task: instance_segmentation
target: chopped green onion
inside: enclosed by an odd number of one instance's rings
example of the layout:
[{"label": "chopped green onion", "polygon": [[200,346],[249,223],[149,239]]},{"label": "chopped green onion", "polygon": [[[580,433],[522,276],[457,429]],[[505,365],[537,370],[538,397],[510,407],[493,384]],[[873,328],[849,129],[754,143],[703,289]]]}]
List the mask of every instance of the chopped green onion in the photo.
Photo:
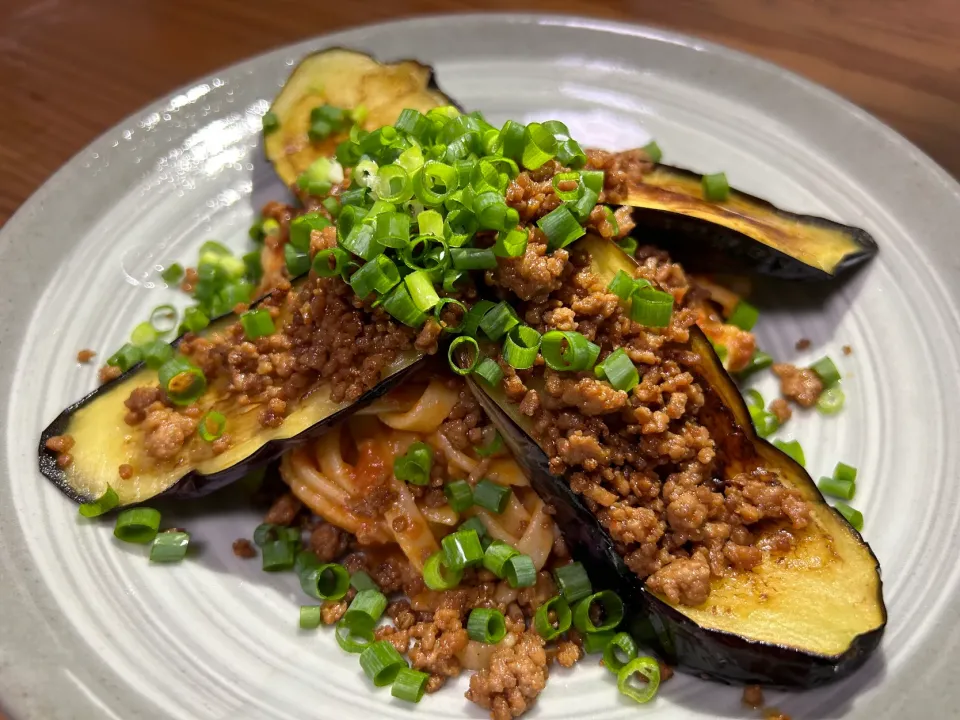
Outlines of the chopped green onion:
[{"label": "chopped green onion", "polygon": [[576,169],[582,168],[586,164],[587,160],[586,155],[579,144],[570,137],[560,141],[557,154],[557,159],[562,165]]},{"label": "chopped green onion", "polygon": [[832,415],[841,411],[845,404],[846,397],[842,389],[838,386],[832,386],[823,390],[816,403],[817,410],[821,413],[827,415]]},{"label": "chopped green onion", "polygon": [[730,191],[729,185],[725,173],[721,172],[719,173],[702,175],[702,187],[704,198],[709,201],[714,202],[722,202],[728,199]]},{"label": "chopped green onion", "polygon": [[851,482],[855,482],[857,477],[857,469],[842,462],[838,462],[834,470],[832,477],[838,481]]},{"label": "chopped green onion", "polygon": [[183,324],[184,328],[189,332],[196,333],[205,328],[209,325],[210,321],[209,317],[201,310],[195,307],[190,307],[185,309],[184,313]]},{"label": "chopped green onion", "polygon": [[[440,298],[434,308],[434,317],[441,326],[444,332],[455,333],[459,333],[462,329],[464,319],[468,311],[466,307],[461,301],[451,298]],[[447,305],[451,305],[460,309],[461,313],[459,321],[454,325],[449,325],[446,321],[442,319]]]},{"label": "chopped green onion", "polygon": [[558,148],[558,141],[551,131],[538,123],[530,123],[526,128],[522,156],[522,163],[528,170],[535,170],[557,155]]},{"label": "chopped green onion", "polygon": [[264,135],[268,135],[280,128],[280,122],[278,116],[272,111],[267,111],[262,117],[262,130]]},{"label": "chopped green onion", "polygon": [[495,574],[499,578],[503,578],[506,573],[506,564],[512,558],[520,554],[517,550],[505,542],[498,540],[494,540],[486,549],[484,553],[483,562],[484,568]]},{"label": "chopped green onion", "polygon": [[149,319],[149,324],[158,335],[162,335],[172,331],[176,328],[178,315],[176,308],[172,305],[168,304],[162,304],[152,310]]},{"label": "chopped green onion", "polygon": [[202,371],[183,356],[179,356],[165,362],[158,370],[158,376],[160,385],[171,402],[178,405],[189,405],[202,396],[206,389],[206,379]]},{"label": "chopped green onion", "polygon": [[541,342],[541,336],[534,328],[523,325],[518,325],[509,331],[504,342],[502,353],[504,361],[516,369],[528,369],[532,367],[537,357]]},{"label": "chopped green onion", "polygon": [[620,240],[616,243],[624,253],[631,257],[635,255],[638,248],[638,241],[634,238],[629,236]]},{"label": "chopped green onion", "polygon": [[118,367],[122,372],[126,372],[142,360],[142,350],[134,344],[128,343],[122,346],[118,351],[108,358],[107,365]]},{"label": "chopped green onion", "polygon": [[507,206],[503,196],[497,191],[486,191],[477,195],[472,209],[480,229],[495,230],[502,231],[516,226],[519,220],[519,215],[516,210]]},{"label": "chopped green onion", "polygon": [[[575,628],[584,633],[590,633],[614,630],[622,620],[624,615],[624,609],[623,602],[616,593],[608,590],[603,590],[587,597],[576,604],[573,611]],[[602,607],[603,615],[603,622],[599,625],[594,624],[590,617],[591,607],[597,603]]]},{"label": "chopped green onion", "polygon": [[79,507],[79,513],[84,517],[91,518],[99,516],[108,512],[119,505],[119,497],[115,490],[108,484],[106,490],[96,500],[82,503]]},{"label": "chopped green onion", "polygon": [[407,275],[404,279],[406,285],[414,304],[420,311],[425,312],[429,311],[434,308],[440,299],[427,272],[423,270],[418,270]]},{"label": "chopped green onion", "polygon": [[655,141],[651,141],[641,149],[652,163],[659,163],[662,159],[662,152],[659,146]]},{"label": "chopped green onion", "polygon": [[341,246],[346,250],[363,259],[368,261],[381,254],[384,250],[384,246],[376,237],[376,229],[374,225],[364,223],[354,228],[341,242]]},{"label": "chopped green onion", "polygon": [[319,627],[321,623],[321,606],[317,605],[305,605],[300,607],[299,614],[299,627],[306,630],[311,629],[315,629]]},{"label": "chopped green onion", "polygon": [[497,267],[497,261],[493,249],[487,248],[460,247],[460,248],[450,248],[450,254],[452,262],[454,268],[462,270],[474,270],[493,269]]},{"label": "chopped green onion", "polygon": [[[329,563],[313,567],[309,567],[299,576],[301,587],[306,594],[319,600],[339,600],[345,596],[350,586],[350,574],[341,564]],[[268,545],[264,549],[265,555]],[[286,543],[292,548],[292,544]]]},{"label": "chopped green onion", "polygon": [[763,409],[765,406],[765,401],[762,395],[758,390],[751,388],[743,392],[743,397],[747,405]]},{"label": "chopped green onion", "polygon": [[400,274],[394,262],[385,255],[379,255],[372,260],[363,264],[350,278],[349,282],[358,298],[365,298],[374,292],[381,294],[387,293],[400,282]]},{"label": "chopped green onion", "polygon": [[173,263],[165,268],[161,273],[161,278],[167,283],[172,285],[180,282],[184,274],[184,268],[178,263]]},{"label": "chopped green onion", "polygon": [[797,440],[785,441],[778,439],[773,442],[774,446],[786,454],[801,466],[805,466],[805,456],[801,445]]},{"label": "chopped green onion", "polygon": [[374,633],[372,629],[368,630],[363,628],[351,627],[347,626],[342,620],[337,625],[335,634],[338,645],[346,652],[357,654],[362,653],[368,646],[374,642]]},{"label": "chopped green onion", "polygon": [[372,630],[382,615],[387,605],[387,597],[377,589],[365,589],[358,591],[343,617],[344,624],[352,629]]},{"label": "chopped green onion", "polygon": [[403,110],[394,125],[396,129],[405,133],[415,138],[418,142],[423,143],[427,142],[433,131],[433,124],[428,118],[418,111],[412,108],[408,108]]},{"label": "chopped green onion", "polygon": [[416,485],[425,485],[429,482],[433,459],[433,449],[424,442],[414,442],[409,448],[405,454],[394,459],[393,468],[394,474],[397,479]]},{"label": "chopped green onion", "polygon": [[262,548],[262,570],[269,572],[283,571],[291,569],[294,566],[296,550],[294,545],[284,540],[277,540],[265,543]]},{"label": "chopped green onion", "polygon": [[299,251],[293,246],[288,244],[284,246],[285,263],[290,276],[295,278],[308,272],[310,268],[310,259],[308,253]]},{"label": "chopped green onion", "polygon": [[603,210],[606,222],[611,226],[611,237],[615,238],[620,234],[619,225],[613,210],[607,206],[603,206]]},{"label": "chopped green onion", "polygon": [[[635,658],[631,661],[618,672],[617,686],[620,693],[629,698],[641,704],[649,702],[657,693],[660,682],[660,670],[658,662],[652,657],[647,656]],[[634,674],[639,674],[647,680],[646,685],[639,689],[629,685]]]},{"label": "chopped green onion", "polygon": [[413,184],[407,171],[400,164],[392,164],[380,168],[375,186],[376,194],[384,201],[395,204],[404,202],[413,197]]},{"label": "chopped green onion", "polygon": [[524,255],[528,242],[529,233],[523,229],[516,228],[516,229],[502,231],[499,233],[493,249],[494,254],[499,257],[519,257]]},{"label": "chopped green onion", "polygon": [[499,135],[498,143],[502,150],[504,157],[516,160],[521,159],[524,149],[526,127],[512,120],[508,120],[503,126]]},{"label": "chopped green onion", "polygon": [[161,518],[160,512],[152,508],[138,507],[123,511],[118,514],[113,534],[121,541],[140,544],[146,544],[152,542],[157,534]]},{"label": "chopped green onion", "polygon": [[820,378],[824,384],[824,386],[828,388],[840,381],[841,376],[836,366],[830,357],[826,356],[813,363],[810,367]]},{"label": "chopped green onion", "polygon": [[770,367],[773,363],[773,358],[768,354],[760,350],[755,350],[750,360],[744,369],[738,372],[738,376],[745,377],[754,372]]},{"label": "chopped green onion", "polygon": [[571,372],[587,370],[594,366],[600,351],[599,346],[591,342],[579,332],[551,330],[542,336],[540,351],[548,367],[554,370]]},{"label": "chopped green onion", "polygon": [[596,632],[583,635],[583,647],[586,654],[603,653],[607,646],[617,634],[613,631],[605,631],[603,632]]},{"label": "chopped green onion", "polygon": [[567,565],[556,568],[554,574],[560,592],[568,603],[574,603],[592,594],[592,586],[586,571],[581,563],[574,562]]},{"label": "chopped green onion", "polygon": [[439,591],[453,589],[459,584],[463,574],[462,570],[455,570],[448,567],[444,564],[444,551],[438,551],[429,557],[424,565],[423,572],[424,582],[429,589]]},{"label": "chopped green onion", "polygon": [[198,432],[202,439],[207,442],[213,442],[222,436],[227,422],[225,415],[216,411],[211,411],[202,417],[198,425]]},{"label": "chopped green onion", "polygon": [[598,201],[599,194],[588,186],[584,190],[580,198],[575,202],[567,205],[575,218],[581,223],[587,221]]},{"label": "chopped green onion", "polygon": [[471,640],[488,644],[495,644],[503,640],[506,635],[505,619],[503,613],[496,609],[474,608],[470,613],[467,625],[467,631]]},{"label": "chopped green onion", "polygon": [[635,290],[631,297],[630,317],[634,321],[647,327],[665,327],[669,325],[673,309],[674,299],[672,294],[649,287],[640,287]]},{"label": "chopped green onion", "polygon": [[402,700],[414,703],[419,703],[424,695],[429,674],[421,671],[408,668],[401,668],[394,681],[391,690],[392,696]]},{"label": "chopped green onion", "polygon": [[552,251],[566,246],[584,235],[586,231],[580,224],[577,219],[565,205],[560,205],[548,214],[537,220],[537,224],[548,238],[548,250]]},{"label": "chopped green onion", "polygon": [[499,451],[503,446],[503,439],[499,432],[496,432],[493,439],[488,445],[474,447],[475,452],[481,457],[488,457],[493,455]]},{"label": "chopped green onion", "polygon": [[258,525],[253,534],[254,543],[259,547],[264,547],[267,543],[272,542],[278,539],[278,532],[280,526],[268,523],[263,523]]},{"label": "chopped green onion", "polygon": [[341,203],[338,198],[332,196],[324,198],[321,204],[331,217],[337,218],[341,209]]},{"label": "chopped green onion", "polygon": [[434,210],[425,210],[417,214],[417,222],[420,235],[434,236],[441,239],[444,236],[443,223],[443,216],[438,212]]},{"label": "chopped green onion", "polygon": [[727,323],[749,332],[755,325],[759,317],[759,311],[756,307],[745,301],[740,300],[727,320]]},{"label": "chopped green onion", "polygon": [[536,569],[530,556],[521,554],[517,554],[507,560],[504,567],[504,572],[505,576],[511,588],[517,588],[532,587],[536,581]]},{"label": "chopped green onion", "polygon": [[444,487],[444,493],[447,498],[451,509],[459,513],[464,511],[473,506],[473,493],[472,488],[469,483],[461,479],[449,482]]},{"label": "chopped green onion", "polygon": [[413,176],[413,185],[414,193],[419,201],[429,207],[441,205],[458,187],[458,175],[456,169],[450,165],[430,160]]},{"label": "chopped green onion", "polygon": [[627,301],[633,293],[636,288],[636,280],[621,268],[607,286],[607,290],[619,297],[621,301]]},{"label": "chopped green onion", "polygon": [[626,665],[637,657],[638,651],[638,645],[629,633],[621,632],[615,635],[605,647],[603,655],[603,661],[606,668],[617,675]]},{"label": "chopped green onion", "polygon": [[520,321],[512,307],[508,302],[502,301],[486,312],[480,321],[479,326],[490,339],[495,341],[500,339],[518,325]]},{"label": "chopped green onion", "polygon": [[311,266],[315,274],[321,277],[332,277],[341,275],[350,259],[348,254],[338,247],[321,249],[314,257]]},{"label": "chopped green onion", "polygon": [[444,537],[441,542],[444,555],[444,565],[456,572],[482,563],[484,552],[481,546],[478,534],[472,530],[460,530]]},{"label": "chopped green onion", "polygon": [[848,480],[840,480],[829,477],[821,477],[817,484],[822,493],[838,497],[845,500],[849,500],[853,499],[856,490],[855,483]]},{"label": "chopped green onion", "polygon": [[475,516],[470,518],[461,524],[458,529],[461,531],[475,530],[479,537],[484,538],[487,534],[487,530],[482,520],[479,517]]},{"label": "chopped green onion", "polygon": [[248,310],[240,315],[240,323],[243,329],[245,337],[249,340],[253,340],[271,335],[276,331],[275,326],[269,311],[263,308]]},{"label": "chopped green onion", "polygon": [[255,285],[259,283],[263,275],[263,270],[261,256],[261,251],[255,250],[243,255],[242,259],[246,269],[245,274],[245,278]]},{"label": "chopped green onion", "polygon": [[392,644],[388,641],[382,640],[373,643],[360,654],[360,664],[368,678],[372,680],[376,687],[381,687],[393,683],[401,670],[407,667],[407,663]]},{"label": "chopped green onion", "polygon": [[770,412],[765,410],[762,406],[748,405],[748,411],[757,433],[760,437],[765,438],[774,433],[780,426],[780,422],[777,416]]},{"label": "chopped green onion", "polygon": [[598,378],[607,380],[615,389],[630,392],[639,382],[639,374],[635,365],[622,347],[617,349],[594,368],[595,374]]},{"label": "chopped green onion", "polygon": [[484,358],[477,366],[473,372],[483,378],[489,384],[496,387],[502,380],[504,375],[503,371],[497,362],[490,358]]},{"label": "chopped green onion", "polygon": [[[537,609],[534,618],[534,629],[545,641],[550,642],[569,630],[572,623],[572,613],[568,603],[563,597],[558,595],[548,600]],[[556,618],[555,622],[550,620],[550,611],[555,612]]]},{"label": "chopped green onion", "polygon": [[332,222],[323,215],[317,212],[312,212],[296,217],[290,222],[289,231],[289,242],[298,250],[302,252],[308,252],[310,248],[312,231],[316,230],[318,231],[330,226]]},{"label": "chopped green onion", "polygon": [[162,340],[158,339],[142,347],[141,349],[143,361],[148,368],[156,370],[173,357],[173,348]]},{"label": "chopped green onion", "polygon": [[294,573],[299,577],[308,570],[319,566],[321,562],[314,552],[310,550],[301,550],[296,553],[293,568]]},{"label": "chopped green onion", "polygon": [[[479,364],[480,356],[479,345],[475,338],[465,335],[461,335],[453,340],[448,347],[448,361],[450,366],[455,373],[465,376],[476,370]],[[457,350],[462,345],[466,345],[463,350]],[[468,362],[468,365],[463,365],[462,362]]]},{"label": "chopped green onion", "polygon": [[403,324],[413,327],[418,327],[424,323],[426,315],[416,307],[405,284],[399,282],[382,300],[382,305],[389,314]]},{"label": "chopped green onion", "polygon": [[501,514],[506,510],[511,493],[510,488],[499,485],[486,478],[476,484],[474,491],[474,503],[494,513]]},{"label": "chopped green onion", "polygon": [[863,529],[863,516],[861,512],[842,502],[837,501],[833,506],[855,530],[860,531]]},{"label": "chopped green onion", "polygon": [[481,321],[488,311],[496,305],[491,301],[482,299],[474,303],[461,324],[462,332],[465,336],[476,337],[479,333],[479,326]]},{"label": "chopped green onion", "polygon": [[295,546],[295,551],[298,549],[302,539],[302,530],[298,527],[292,527],[278,526],[276,530],[277,535],[277,539],[287,542]]},{"label": "chopped green onion", "polygon": [[176,531],[170,530],[158,534],[154,541],[149,554],[149,561],[158,563],[175,562],[181,561],[186,556],[190,540],[190,533],[183,531]]},{"label": "chopped green onion", "polygon": [[[572,202],[578,199],[582,191],[579,172],[565,172],[554,175],[552,182],[554,192],[561,201],[568,202]],[[564,190],[560,189],[559,184],[573,182],[576,186],[570,190]]]},{"label": "chopped green onion", "polygon": [[380,588],[367,572],[361,570],[351,574],[350,585],[358,591],[367,590],[377,590]]}]

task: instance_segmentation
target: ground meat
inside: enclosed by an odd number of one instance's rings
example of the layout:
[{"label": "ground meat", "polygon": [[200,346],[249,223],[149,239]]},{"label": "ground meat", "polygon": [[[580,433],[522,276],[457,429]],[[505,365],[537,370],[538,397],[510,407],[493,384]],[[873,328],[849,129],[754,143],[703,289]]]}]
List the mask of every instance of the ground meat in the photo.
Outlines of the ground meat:
[{"label": "ground meat", "polygon": [[764,697],[762,689],[759,685],[748,685],[743,688],[742,700],[743,704],[753,708],[760,708],[764,703]]},{"label": "ground meat", "polygon": [[338,527],[327,523],[322,523],[312,530],[309,540],[309,547],[321,562],[330,563],[342,556],[347,549],[348,543],[348,535]]},{"label": "ground meat", "polygon": [[581,659],[583,652],[581,647],[571,641],[561,641],[558,645],[556,655],[556,660],[562,667],[569,668]]},{"label": "ground meat", "polygon": [[232,549],[235,556],[246,559],[256,557],[257,551],[251,542],[245,538],[239,538],[233,542]]},{"label": "ground meat", "polygon": [[74,447],[75,441],[73,437],[69,435],[62,435],[60,436],[53,436],[47,439],[45,443],[46,449],[56,453],[65,453]]},{"label": "ground meat", "polygon": [[73,456],[69,453],[61,453],[57,455],[56,462],[59,468],[65,468],[72,464],[73,460]]},{"label": "ground meat", "polygon": [[818,400],[823,390],[823,384],[816,372],[808,368],[799,368],[793,365],[785,363],[777,363],[772,366],[773,371],[780,379],[781,394],[786,398],[795,402],[802,407],[812,407]]},{"label": "ground meat", "polygon": [[498,258],[498,268],[488,272],[488,277],[496,284],[508,289],[522,299],[528,300],[545,295],[561,287],[561,279],[568,256],[567,251],[560,249],[548,255],[545,236],[538,229],[530,231],[531,237],[522,256],[515,258]]},{"label": "ground meat", "polygon": [[853,351],[851,346],[847,345],[842,346],[842,351],[845,356],[847,356],[851,355]]},{"label": "ground meat", "polygon": [[652,591],[664,595],[671,603],[695,606],[705,602],[710,593],[710,567],[701,555],[690,558],[677,558],[657,571],[647,579],[647,585]]},{"label": "ground meat", "polygon": [[658,662],[660,673],[660,680],[661,684],[669,680],[674,676],[675,672],[672,667],[658,660]]},{"label": "ground meat", "polygon": [[614,412],[622,408],[627,404],[628,396],[626,392],[615,389],[610,385],[585,374],[578,378],[572,378],[558,372],[547,370],[544,375],[546,383],[545,390],[551,397],[559,399],[563,405],[575,407],[585,415],[599,415]]},{"label": "ground meat", "polygon": [[462,669],[456,655],[465,649],[469,640],[468,632],[462,627],[459,611],[450,609],[440,609],[435,614],[433,623],[417,623],[409,631],[410,637],[417,641],[408,654],[413,668],[430,673],[450,677],[458,675]]},{"label": "ground meat", "polygon": [[292,525],[302,507],[302,503],[293,493],[287,492],[276,499],[264,518],[264,522],[270,524],[286,526]]},{"label": "ground meat", "polygon": [[771,707],[763,709],[763,716],[764,720],[791,720],[790,716],[780,711],[774,707]]},{"label": "ground meat", "polygon": [[144,432],[144,447],[148,455],[159,460],[168,460],[174,458],[179,452],[188,439],[196,431],[196,421],[171,409],[155,403],[145,417],[142,424]]},{"label": "ground meat", "polygon": [[327,601],[322,604],[321,609],[321,616],[322,622],[326,625],[333,625],[340,621],[350,605],[346,599],[337,601]]},{"label": "ground meat", "polygon": [[466,697],[480,706],[491,711],[491,720],[510,720],[523,714],[533,703],[546,684],[548,674],[546,653],[543,639],[534,632],[524,632],[511,644],[504,641],[491,656],[489,667],[477,673],[471,678]]},{"label": "ground meat", "polygon": [[96,356],[96,352],[92,350],[88,349],[81,349],[77,354],[77,363],[87,364]]},{"label": "ground meat", "polygon": [[808,349],[812,343],[810,339],[806,338],[802,338],[795,343],[795,349],[798,351],[802,351]]},{"label": "ground meat", "polygon": [[792,416],[792,411],[787,401],[783,398],[776,398],[769,404],[769,410],[777,419],[780,425],[782,425],[788,421]]},{"label": "ground meat", "polygon": [[119,367],[111,365],[103,365],[98,372],[98,379],[101,384],[104,384],[113,380],[121,376],[123,373]]},{"label": "ground meat", "polygon": [[133,467],[129,464],[125,463],[118,466],[118,474],[121,479],[128,480],[133,476],[134,472]]}]

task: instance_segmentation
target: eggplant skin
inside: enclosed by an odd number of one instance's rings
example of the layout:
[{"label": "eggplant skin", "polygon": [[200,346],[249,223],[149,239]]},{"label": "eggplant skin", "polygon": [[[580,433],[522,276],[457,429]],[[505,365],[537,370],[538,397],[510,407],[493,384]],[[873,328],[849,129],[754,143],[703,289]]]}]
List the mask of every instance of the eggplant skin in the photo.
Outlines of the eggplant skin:
[{"label": "eggplant skin", "polygon": [[692,272],[727,273],[755,273],[783,279],[813,281],[829,280],[867,262],[878,253],[878,244],[867,231],[820,217],[788,212],[767,201],[731,188],[727,201],[716,203],[702,199],[701,175],[685,169],[657,164],[638,184],[631,187],[622,203],[635,208],[633,215],[641,243],[657,245],[668,251],[673,259]]}]

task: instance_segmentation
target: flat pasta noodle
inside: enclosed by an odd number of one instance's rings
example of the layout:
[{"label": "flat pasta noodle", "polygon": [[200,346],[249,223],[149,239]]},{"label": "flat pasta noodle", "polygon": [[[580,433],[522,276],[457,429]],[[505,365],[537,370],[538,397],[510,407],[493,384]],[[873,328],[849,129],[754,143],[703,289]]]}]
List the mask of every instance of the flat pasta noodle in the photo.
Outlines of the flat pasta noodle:
[{"label": "flat pasta noodle", "polygon": [[436,378],[431,380],[424,393],[415,405],[405,412],[388,412],[380,413],[378,417],[385,424],[395,429],[413,431],[423,433],[431,433],[436,431],[447,417],[459,399],[459,393],[449,387],[446,381]]}]

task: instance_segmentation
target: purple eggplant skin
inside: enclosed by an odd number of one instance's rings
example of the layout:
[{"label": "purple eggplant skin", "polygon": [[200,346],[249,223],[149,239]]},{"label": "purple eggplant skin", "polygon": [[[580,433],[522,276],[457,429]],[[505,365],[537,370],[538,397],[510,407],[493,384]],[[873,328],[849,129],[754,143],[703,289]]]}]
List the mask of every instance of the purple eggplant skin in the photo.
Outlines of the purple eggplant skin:
[{"label": "purple eggplant skin", "polygon": [[[553,516],[574,558],[588,568],[595,587],[615,590],[624,600],[628,615],[627,626],[634,636],[676,669],[707,679],[728,684],[756,684],[779,689],[806,689],[830,683],[857,671],[878,646],[887,622],[880,585],[876,601],[882,610],[882,624],[855,637],[843,654],[827,656],[782,645],[755,641],[724,631],[703,627],[647,590],[643,581],[626,566],[609,535],[564,478],[553,475],[549,469],[549,458],[486,390],[486,384],[471,378],[468,382],[472,392],[500,432],[506,444],[528,476],[534,489],[554,511]],[[733,452],[739,446],[745,452],[757,452],[762,458],[774,458],[779,465],[791,464],[791,477],[805,478],[817,492],[805,470],[773,446],[737,425],[736,417],[749,417],[741,396],[725,372],[723,376],[730,387],[717,389],[698,377],[710,405],[715,408],[710,419],[712,435],[725,426],[730,434]],[[710,352],[713,367],[722,369],[722,365],[697,327],[691,329],[699,353]],[[864,558],[879,573],[879,565],[868,545],[849,527],[866,551]]]}]

